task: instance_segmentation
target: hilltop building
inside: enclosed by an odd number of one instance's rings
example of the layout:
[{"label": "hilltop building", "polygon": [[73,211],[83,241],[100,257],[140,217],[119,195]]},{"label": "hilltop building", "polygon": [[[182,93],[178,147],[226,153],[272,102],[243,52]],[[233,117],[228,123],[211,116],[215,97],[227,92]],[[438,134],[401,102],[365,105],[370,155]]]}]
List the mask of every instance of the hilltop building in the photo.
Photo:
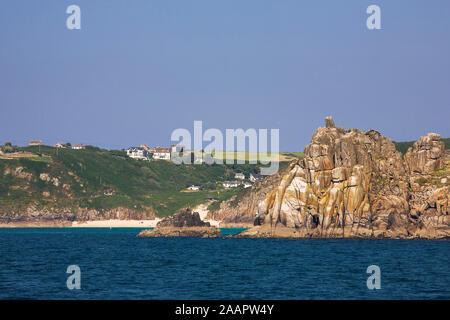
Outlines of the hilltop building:
[{"label": "hilltop building", "polygon": [[158,146],[159,147],[154,148],[153,157],[155,159],[166,160],[171,160],[169,148],[162,147]]},{"label": "hilltop building", "polygon": [[72,146],[72,149],[76,150],[80,150],[85,149],[85,146],[82,145],[78,143],[79,144],[74,144],[76,145]]},{"label": "hilltop building", "polygon": [[237,179],[243,180],[245,179],[245,175],[242,173],[235,173],[235,174],[234,178]]},{"label": "hilltop building", "polygon": [[172,144],[170,148],[170,152],[173,153],[177,153],[184,152],[185,147],[184,145],[176,144],[178,145]]},{"label": "hilltop building", "polygon": [[29,146],[38,146],[42,145],[42,141],[40,140],[32,140],[29,142]]},{"label": "hilltop building", "polygon": [[145,160],[148,159],[148,152],[142,147],[131,147],[126,150],[127,154],[130,158],[137,159]]}]

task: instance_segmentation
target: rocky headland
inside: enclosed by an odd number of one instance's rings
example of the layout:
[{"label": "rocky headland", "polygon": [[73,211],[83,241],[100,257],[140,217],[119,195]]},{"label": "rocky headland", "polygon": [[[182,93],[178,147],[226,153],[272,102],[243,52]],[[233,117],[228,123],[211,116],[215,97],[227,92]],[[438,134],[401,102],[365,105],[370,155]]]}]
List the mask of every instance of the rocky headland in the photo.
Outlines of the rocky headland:
[{"label": "rocky headland", "polygon": [[446,239],[450,238],[450,217],[449,212],[450,192],[450,161],[447,157],[439,134],[430,133],[414,143],[404,156],[396,150],[392,141],[374,130],[362,131],[355,129],[346,129],[335,126],[333,119],[328,117],[323,128],[318,128],[312,137],[311,142],[305,149],[305,157],[291,163],[287,172],[258,205],[256,210],[255,227],[240,233],[237,237],[362,238]]},{"label": "rocky headland", "polygon": [[139,233],[137,237],[203,237],[207,238],[214,237],[221,237],[222,235],[219,229],[211,226],[209,222],[202,221],[198,212],[194,212],[190,209],[184,209],[170,217],[165,218],[157,224],[156,228],[144,230]]}]

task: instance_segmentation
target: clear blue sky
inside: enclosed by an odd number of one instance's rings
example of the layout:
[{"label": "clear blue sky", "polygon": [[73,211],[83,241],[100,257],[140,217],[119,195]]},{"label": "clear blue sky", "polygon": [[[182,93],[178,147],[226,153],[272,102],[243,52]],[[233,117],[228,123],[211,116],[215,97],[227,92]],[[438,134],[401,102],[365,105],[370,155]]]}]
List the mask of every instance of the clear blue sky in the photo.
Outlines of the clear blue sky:
[{"label": "clear blue sky", "polygon": [[[0,143],[7,141],[23,146],[31,139],[42,139],[45,144],[64,142],[91,144],[109,148],[121,148],[145,142],[150,145],[169,145],[172,131],[177,128],[192,129],[194,120],[203,120],[204,128],[280,128],[280,149],[284,151],[301,151],[308,142],[314,130],[323,125],[325,116],[332,115],[337,125],[348,128],[375,129],[394,140],[414,140],[430,131],[450,138],[450,0],[421,1],[335,0],[324,1],[274,0],[169,0],[96,1],[2,0],[0,6]],[[371,4],[379,4],[382,11],[382,30],[369,31],[366,27],[366,7]],[[66,28],[66,7],[71,4],[80,5],[82,12],[82,29],[71,31]]]}]

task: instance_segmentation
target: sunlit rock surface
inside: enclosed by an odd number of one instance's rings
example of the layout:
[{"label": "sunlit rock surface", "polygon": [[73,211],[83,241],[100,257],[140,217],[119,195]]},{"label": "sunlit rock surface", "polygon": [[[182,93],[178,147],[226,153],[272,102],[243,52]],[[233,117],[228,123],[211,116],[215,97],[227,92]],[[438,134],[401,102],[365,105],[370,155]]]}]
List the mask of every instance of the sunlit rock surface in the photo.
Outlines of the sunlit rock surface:
[{"label": "sunlit rock surface", "polygon": [[450,236],[449,201],[450,162],[445,158],[444,145],[438,134],[431,133],[414,143],[404,157],[396,150],[392,141],[374,130],[366,132],[355,129],[346,130],[340,127],[336,127],[332,118],[326,117],[326,128],[318,128],[312,137],[311,142],[305,149],[305,157],[290,164],[289,171],[258,205],[255,222],[263,226],[243,232],[240,236],[275,236],[281,229],[283,237],[290,233],[292,237],[373,237],[404,238],[445,238]]}]

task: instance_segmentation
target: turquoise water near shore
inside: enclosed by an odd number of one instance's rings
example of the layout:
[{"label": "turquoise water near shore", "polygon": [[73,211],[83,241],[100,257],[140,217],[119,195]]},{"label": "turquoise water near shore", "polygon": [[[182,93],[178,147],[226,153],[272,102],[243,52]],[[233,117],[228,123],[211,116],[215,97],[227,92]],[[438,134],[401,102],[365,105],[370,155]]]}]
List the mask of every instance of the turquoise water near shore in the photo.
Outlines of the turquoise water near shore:
[{"label": "turquoise water near shore", "polygon": [[[232,235],[234,235],[238,233],[248,229],[249,228],[218,228],[220,229],[223,236]],[[150,228],[144,228],[147,229],[155,229],[152,227]],[[136,229],[142,230],[144,230],[140,228],[138,228]]]},{"label": "turquoise water near shore", "polygon": [[[184,238],[137,238],[140,228],[19,228],[15,229],[0,229],[0,299],[450,299],[450,245],[449,241],[284,239]],[[67,275],[66,270],[69,265],[78,265],[81,270],[81,290],[68,290],[66,286]],[[369,290],[365,284],[369,275],[365,272],[369,265],[378,265],[381,270],[381,290]],[[225,228],[224,234],[239,231]]]}]

